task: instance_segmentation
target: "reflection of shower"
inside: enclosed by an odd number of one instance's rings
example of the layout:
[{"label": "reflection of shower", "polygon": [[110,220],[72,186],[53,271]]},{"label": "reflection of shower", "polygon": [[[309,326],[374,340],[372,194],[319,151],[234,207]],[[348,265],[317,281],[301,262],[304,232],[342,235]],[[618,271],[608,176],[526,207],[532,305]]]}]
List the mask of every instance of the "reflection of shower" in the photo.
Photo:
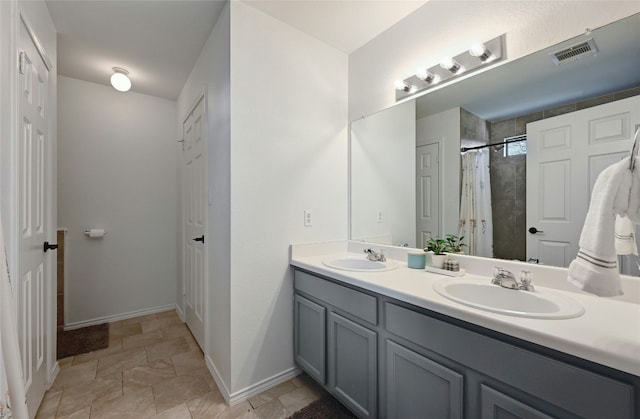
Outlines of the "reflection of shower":
[{"label": "reflection of shower", "polygon": [[493,257],[493,235],[490,178],[489,167],[489,153],[485,146],[475,148],[476,150],[462,154],[462,172],[460,218],[460,230],[459,235],[465,237],[464,241],[467,246],[470,255]]}]

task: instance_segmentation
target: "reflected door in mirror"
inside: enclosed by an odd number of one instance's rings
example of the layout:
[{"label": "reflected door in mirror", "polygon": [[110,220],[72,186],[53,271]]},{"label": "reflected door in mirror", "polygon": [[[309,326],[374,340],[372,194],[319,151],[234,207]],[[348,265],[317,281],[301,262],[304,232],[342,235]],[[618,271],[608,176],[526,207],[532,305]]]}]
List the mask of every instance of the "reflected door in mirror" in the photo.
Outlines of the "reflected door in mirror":
[{"label": "reflected door in mirror", "polygon": [[592,188],[598,175],[603,169],[629,155],[636,124],[640,123],[640,95],[614,102],[527,124],[528,151],[527,158],[527,227],[536,227],[537,233],[527,233],[527,258],[539,259],[542,264],[567,267],[576,256],[578,249],[578,241],[590,201]]}]

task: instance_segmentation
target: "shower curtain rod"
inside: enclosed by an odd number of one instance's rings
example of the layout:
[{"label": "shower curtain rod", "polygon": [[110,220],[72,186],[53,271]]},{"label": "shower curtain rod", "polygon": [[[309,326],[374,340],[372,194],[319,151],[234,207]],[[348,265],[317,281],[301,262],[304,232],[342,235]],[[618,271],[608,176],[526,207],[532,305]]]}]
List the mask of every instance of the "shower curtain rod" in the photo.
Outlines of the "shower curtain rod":
[{"label": "shower curtain rod", "polygon": [[481,149],[489,147],[503,145],[511,143],[519,142],[527,140],[526,135],[522,135],[518,136],[506,138],[503,142],[496,143],[492,143],[479,146],[471,147],[462,147],[459,151],[464,152],[472,150]]}]

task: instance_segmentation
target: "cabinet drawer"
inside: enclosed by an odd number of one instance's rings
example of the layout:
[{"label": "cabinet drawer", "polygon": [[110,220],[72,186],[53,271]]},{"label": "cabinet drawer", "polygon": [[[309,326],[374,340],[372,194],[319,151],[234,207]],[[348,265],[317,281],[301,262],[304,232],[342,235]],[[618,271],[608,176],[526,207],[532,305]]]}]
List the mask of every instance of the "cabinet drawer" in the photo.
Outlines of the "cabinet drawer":
[{"label": "cabinet drawer", "polygon": [[321,300],[343,311],[375,325],[377,322],[377,298],[372,296],[309,274],[296,270],[294,284],[295,289]]},{"label": "cabinet drawer", "polygon": [[385,303],[385,326],[388,331],[398,336],[532,395],[584,418],[634,418],[634,391],[631,385],[585,370],[501,341],[433,318],[421,313],[390,303]]}]

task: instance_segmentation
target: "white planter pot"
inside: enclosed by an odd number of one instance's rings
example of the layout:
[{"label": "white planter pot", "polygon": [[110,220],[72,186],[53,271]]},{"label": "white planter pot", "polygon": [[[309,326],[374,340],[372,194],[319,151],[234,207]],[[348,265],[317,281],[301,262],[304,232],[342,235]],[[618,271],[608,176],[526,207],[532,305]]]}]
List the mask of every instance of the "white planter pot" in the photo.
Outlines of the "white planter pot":
[{"label": "white planter pot", "polygon": [[440,255],[433,254],[434,255],[431,255],[431,266],[435,268],[441,269],[444,267],[444,263],[448,255],[444,254]]}]

